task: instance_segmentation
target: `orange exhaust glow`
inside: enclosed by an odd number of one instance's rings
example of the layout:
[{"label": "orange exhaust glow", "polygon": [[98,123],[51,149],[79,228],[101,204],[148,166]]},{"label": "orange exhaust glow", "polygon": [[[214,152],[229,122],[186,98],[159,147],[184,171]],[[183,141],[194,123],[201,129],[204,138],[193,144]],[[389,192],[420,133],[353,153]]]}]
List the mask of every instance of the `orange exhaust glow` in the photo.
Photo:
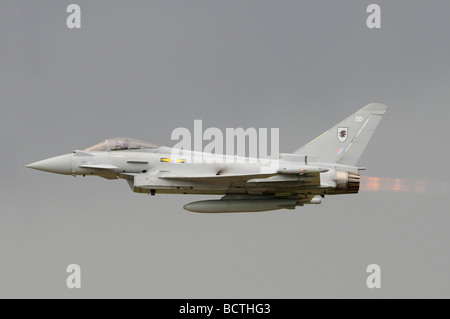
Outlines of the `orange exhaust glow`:
[{"label": "orange exhaust glow", "polygon": [[402,179],[398,178],[378,177],[374,177],[362,176],[361,179],[360,191],[365,192],[388,192],[422,194],[429,193],[434,192],[432,193],[444,194],[449,193],[449,184],[442,182],[435,182],[423,180],[415,179]]}]

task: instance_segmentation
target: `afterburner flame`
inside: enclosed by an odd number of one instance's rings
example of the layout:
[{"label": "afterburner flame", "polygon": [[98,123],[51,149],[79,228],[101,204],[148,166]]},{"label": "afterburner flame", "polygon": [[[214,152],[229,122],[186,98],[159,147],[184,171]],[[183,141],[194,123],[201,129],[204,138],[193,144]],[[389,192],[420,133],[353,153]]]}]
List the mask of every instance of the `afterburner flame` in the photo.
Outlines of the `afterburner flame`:
[{"label": "afterburner flame", "polygon": [[378,177],[361,176],[361,180],[360,191],[387,192],[398,192],[419,194],[432,193],[430,192],[444,194],[449,193],[449,187],[448,183],[440,182],[434,182],[425,180],[415,179],[402,179],[398,178]]}]

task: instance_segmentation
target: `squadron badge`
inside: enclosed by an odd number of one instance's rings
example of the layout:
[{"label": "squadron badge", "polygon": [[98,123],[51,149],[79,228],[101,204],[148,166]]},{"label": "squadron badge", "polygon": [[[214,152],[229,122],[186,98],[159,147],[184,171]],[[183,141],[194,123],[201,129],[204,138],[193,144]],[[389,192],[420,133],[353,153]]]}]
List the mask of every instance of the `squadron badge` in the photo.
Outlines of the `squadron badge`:
[{"label": "squadron badge", "polygon": [[337,130],[337,136],[340,142],[344,143],[347,139],[348,133],[348,128],[346,127],[338,127]]}]

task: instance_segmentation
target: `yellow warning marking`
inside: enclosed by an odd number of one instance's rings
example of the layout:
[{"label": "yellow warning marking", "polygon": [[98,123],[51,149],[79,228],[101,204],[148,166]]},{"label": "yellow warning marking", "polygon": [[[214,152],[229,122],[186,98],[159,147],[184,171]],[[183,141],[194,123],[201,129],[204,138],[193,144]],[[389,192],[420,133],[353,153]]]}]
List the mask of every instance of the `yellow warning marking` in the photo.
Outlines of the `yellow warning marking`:
[{"label": "yellow warning marking", "polygon": [[177,163],[185,163],[185,159],[169,158],[160,158],[160,162]]}]

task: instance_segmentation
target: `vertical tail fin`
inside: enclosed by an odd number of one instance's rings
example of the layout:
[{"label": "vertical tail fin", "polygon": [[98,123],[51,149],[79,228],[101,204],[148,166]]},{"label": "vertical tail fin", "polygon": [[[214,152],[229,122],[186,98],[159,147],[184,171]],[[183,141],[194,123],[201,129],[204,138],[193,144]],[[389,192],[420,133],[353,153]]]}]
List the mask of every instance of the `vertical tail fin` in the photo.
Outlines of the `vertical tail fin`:
[{"label": "vertical tail fin", "polygon": [[318,157],[318,161],[325,162],[334,162],[346,165],[356,165],[380,121],[382,117],[386,112],[388,106],[378,103],[372,103],[362,108],[318,137],[294,152],[294,154],[299,154]]}]

